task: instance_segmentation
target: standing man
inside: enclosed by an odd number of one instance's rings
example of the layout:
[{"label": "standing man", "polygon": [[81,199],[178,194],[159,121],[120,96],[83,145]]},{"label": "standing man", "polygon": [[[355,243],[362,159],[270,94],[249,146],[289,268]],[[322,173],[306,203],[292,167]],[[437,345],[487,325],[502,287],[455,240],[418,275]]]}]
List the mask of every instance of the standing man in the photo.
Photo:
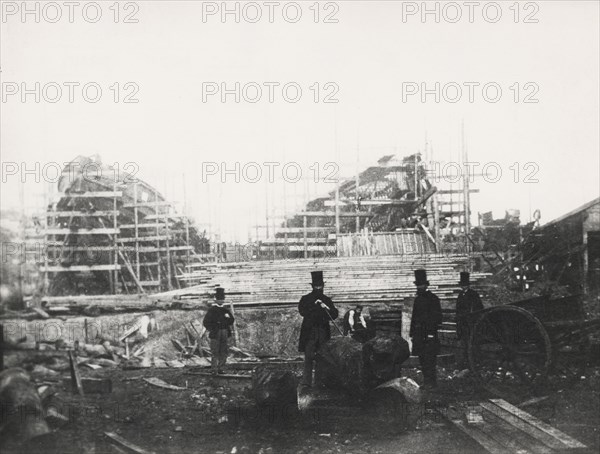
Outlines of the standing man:
[{"label": "standing man", "polygon": [[225,293],[224,289],[220,287],[216,289],[216,302],[210,307],[205,316],[203,322],[204,327],[208,330],[209,334],[211,353],[211,357],[212,374],[224,373],[223,369],[226,363],[228,352],[228,339],[231,335],[231,327],[234,322],[234,318],[231,312],[223,306],[225,298]]},{"label": "standing man", "polygon": [[471,322],[467,316],[471,313],[482,310],[484,308],[479,294],[470,287],[470,272],[461,272],[459,285],[463,288],[457,297],[456,308],[457,338],[461,343],[461,345],[458,362],[458,366],[462,369],[467,368],[468,343],[471,332]]},{"label": "standing man", "polygon": [[436,369],[437,354],[439,353],[440,347],[438,336],[438,329],[442,322],[442,315],[440,301],[436,295],[427,290],[429,283],[424,269],[419,269],[414,271],[415,277],[414,283],[417,288],[417,293],[413,307],[410,330],[409,334],[412,340],[413,350],[413,355],[418,355],[424,379],[424,383],[425,387],[432,388],[437,386]]},{"label": "standing man", "polygon": [[312,292],[302,297],[299,303],[298,308],[300,314],[303,318],[300,332],[299,347],[299,351],[305,353],[305,360],[302,384],[306,386],[312,386],[313,361],[317,360],[315,366],[315,385],[321,385],[320,378],[321,371],[319,361],[316,353],[320,346],[330,339],[331,335],[329,321],[338,317],[338,311],[335,307],[331,299],[323,293],[324,286],[323,275],[322,271],[311,272],[312,282]]}]

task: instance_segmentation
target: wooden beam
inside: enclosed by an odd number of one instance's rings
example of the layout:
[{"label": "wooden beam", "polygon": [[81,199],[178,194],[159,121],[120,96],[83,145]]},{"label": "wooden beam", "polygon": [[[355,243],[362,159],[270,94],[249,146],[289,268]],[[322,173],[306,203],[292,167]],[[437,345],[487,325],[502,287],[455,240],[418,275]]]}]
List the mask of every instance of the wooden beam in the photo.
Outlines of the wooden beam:
[{"label": "wooden beam", "polygon": [[[335,252],[335,245],[322,245],[318,246],[309,244],[306,249],[310,252]],[[300,244],[296,245],[288,243],[288,247],[284,248],[291,252],[304,252],[304,245]],[[261,246],[260,249],[261,252],[267,252],[273,250],[273,244],[268,246]]]},{"label": "wooden beam", "polygon": [[69,362],[70,366],[72,391],[77,391],[83,398],[84,392],[77,364],[77,359],[76,355],[74,351],[68,351]]},{"label": "wooden beam", "polygon": [[74,265],[69,267],[61,266],[41,266],[39,271],[46,272],[79,272],[102,271],[108,271],[119,270],[121,269],[120,265],[108,264],[103,265],[93,265],[89,266],[85,265]]},{"label": "wooden beam", "polygon": [[[335,217],[335,212],[319,211],[304,211],[288,216],[291,218],[296,216],[317,217]],[[371,213],[362,212],[354,213],[340,212],[339,215],[341,217],[351,217],[353,218],[357,216],[364,217],[371,217],[375,215]]]},{"label": "wooden beam", "polygon": [[104,434],[119,446],[128,450],[128,452],[132,452],[136,454],[156,454],[152,451],[148,451],[126,440],[122,437],[113,432],[105,432]]},{"label": "wooden beam", "polygon": [[[149,220],[154,220],[158,219],[161,220],[165,218],[165,216],[161,214],[151,214],[144,216],[144,218],[142,219]],[[173,219],[184,218],[187,216],[183,214],[169,214],[168,218]]]},{"label": "wooden beam", "polygon": [[[305,240],[304,238],[299,237],[297,238],[272,238],[261,241],[261,245],[269,245],[276,244],[280,245],[287,244],[304,244]],[[326,244],[333,241],[326,238],[319,238],[307,237],[305,241],[309,244]]]},{"label": "wooden beam", "polygon": [[104,228],[82,229],[75,229],[61,228],[59,229],[47,229],[43,231],[44,234],[49,235],[77,235],[114,234],[119,234],[121,230],[112,228]]},{"label": "wooden beam", "polygon": [[331,232],[335,231],[335,227],[331,226],[332,227],[307,227],[306,229],[302,227],[291,227],[287,228],[283,227],[275,229],[275,234],[280,233],[298,233],[296,234],[304,233],[304,231],[309,232]]},{"label": "wooden beam", "polygon": [[[137,228],[151,228],[155,229],[157,228],[157,224],[156,223],[151,223],[149,224],[139,224],[138,223]],[[122,229],[135,229],[136,225],[134,224],[121,224],[119,227]],[[166,224],[158,224],[158,226],[159,228],[164,226]],[[173,225],[172,223],[169,225]]]},{"label": "wooden beam", "polygon": [[[439,190],[438,189],[437,194],[443,194],[441,195],[450,194],[461,194],[464,192],[463,191],[459,189],[460,190]],[[470,188],[469,193],[478,193],[481,191],[478,189],[471,189]]]},{"label": "wooden beam", "polygon": [[104,197],[109,198],[118,197],[122,197],[123,194],[122,191],[91,191],[93,192],[77,193],[56,193],[55,197],[61,198],[65,197],[66,198],[99,198]]},{"label": "wooden beam", "polygon": [[169,202],[163,201],[165,202],[145,202],[131,203],[123,204],[124,209],[125,208],[144,207],[156,207],[169,206],[172,204]]},{"label": "wooden beam", "polygon": [[553,449],[583,449],[587,447],[584,444],[522,410],[501,399],[489,399],[489,403],[484,402],[480,405],[485,409],[525,431]]},{"label": "wooden beam", "polygon": [[[372,206],[391,205],[395,206],[412,205],[416,203],[414,200],[405,200],[383,199],[378,200],[374,199],[372,200],[361,200],[360,203],[361,206]],[[352,199],[348,199],[344,200],[340,200],[339,203],[342,206],[352,206],[357,204],[357,201]],[[335,201],[327,200],[323,202],[325,207],[335,207]],[[357,213],[348,213],[352,216],[349,217],[355,217]]]},{"label": "wooden beam", "polygon": [[137,241],[141,242],[146,241],[155,241],[159,240],[160,241],[169,239],[167,235],[161,235],[159,236],[144,236],[137,239],[135,238],[120,238],[117,240],[121,243],[128,243]]},{"label": "wooden beam", "polygon": [[139,281],[139,284],[143,286],[158,286],[160,285],[160,281],[156,280],[157,281]]},{"label": "wooden beam", "polygon": [[113,211],[102,211],[92,211],[91,212],[85,211],[48,211],[44,213],[38,214],[37,213],[36,217],[88,217],[109,216],[113,216]]}]

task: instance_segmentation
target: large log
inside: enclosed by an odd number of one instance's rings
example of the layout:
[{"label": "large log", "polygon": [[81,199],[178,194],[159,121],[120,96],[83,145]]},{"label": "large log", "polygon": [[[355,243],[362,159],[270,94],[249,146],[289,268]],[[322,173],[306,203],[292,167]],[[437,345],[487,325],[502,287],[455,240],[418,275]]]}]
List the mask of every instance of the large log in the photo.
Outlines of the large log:
[{"label": "large log", "polygon": [[45,420],[45,416],[40,397],[29,376],[22,368],[12,368],[0,372],[0,401],[1,415],[0,426],[3,430],[3,438],[6,435],[24,441],[47,434],[51,432]]},{"label": "large log", "polygon": [[330,388],[341,388],[358,397],[364,396],[371,390],[377,386],[400,375],[400,365],[410,356],[408,343],[397,334],[380,334],[363,344],[349,337],[334,337],[320,348],[318,366],[321,370],[323,383]]}]

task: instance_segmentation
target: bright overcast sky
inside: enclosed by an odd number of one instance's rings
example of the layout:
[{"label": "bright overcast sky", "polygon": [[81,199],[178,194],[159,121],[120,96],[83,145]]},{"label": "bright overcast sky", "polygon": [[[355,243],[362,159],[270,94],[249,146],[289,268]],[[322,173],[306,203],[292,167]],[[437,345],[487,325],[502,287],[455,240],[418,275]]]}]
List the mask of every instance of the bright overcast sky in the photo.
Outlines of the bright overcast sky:
[{"label": "bright overcast sky", "polygon": [[[495,184],[480,178],[472,185],[482,191],[473,197],[473,211],[493,210],[498,217],[508,208],[520,208],[526,222],[532,209],[541,208],[543,223],[599,196],[599,3],[595,1],[540,1],[509,8],[514,2],[501,2],[501,17],[493,24],[497,11],[485,1],[473,10],[472,24],[465,3],[440,4],[440,22],[432,15],[408,14],[422,2],[359,1],[320,2],[317,24],[313,2],[300,2],[301,18],[292,24],[298,8],[285,1],[274,7],[273,23],[269,23],[269,6],[262,1],[249,6],[239,2],[240,16],[203,15],[222,2],[144,1],[120,5],[117,24],[113,2],[100,2],[101,19],[91,24],[97,11],[83,1],[69,22],[69,7],[57,1],[58,8],[40,3],[40,23],[33,14],[21,17],[21,2],[3,2],[0,57],[2,88],[0,145],[3,163],[63,163],[80,154],[100,154],[104,162],[137,163],[140,177],[183,205],[184,181],[188,210],[199,223],[211,222],[225,239],[245,241],[251,225],[264,222],[267,197],[271,213],[299,208],[305,197],[335,189],[332,183],[266,183],[266,173],[258,183],[235,183],[231,175],[223,185],[215,175],[202,182],[202,163],[226,163],[228,168],[253,162],[278,161],[277,178],[284,163],[297,162],[306,178],[315,176],[308,167],[317,162],[324,177],[326,162],[338,162],[343,175],[353,175],[357,164],[363,169],[385,154],[410,154],[422,150],[427,136],[435,161],[460,161],[460,130],[463,119],[470,161],[498,164],[503,173]],[[203,100],[203,82],[234,89],[236,81],[246,88],[237,104],[232,93],[222,101],[219,93]],[[18,206],[16,177],[3,174],[2,209]],[[440,82],[440,101],[432,93],[422,102],[420,93],[403,98],[403,82],[432,89]],[[84,100],[81,87],[89,82],[100,85],[103,93],[96,104]],[[303,90],[296,104],[285,100],[281,87],[289,82]],[[35,82],[40,82],[40,103],[32,93],[21,100],[22,84],[35,91]],[[27,194],[43,190],[28,175]],[[65,82],[78,82],[71,104]],[[54,104],[48,101],[56,96],[53,83],[63,87],[62,97]],[[247,101],[256,95],[254,82],[263,88],[262,97],[255,103]],[[137,86],[136,103],[122,102]],[[272,104],[265,83],[275,82]],[[474,83],[474,102],[469,102],[468,82]],[[463,88],[462,98],[453,103],[457,85]],[[114,103],[115,83],[119,83],[120,102]],[[532,170],[537,183],[523,182]],[[496,87],[501,87],[502,94],[492,103]],[[258,5],[262,18],[252,24]],[[339,103],[324,103],[327,94]],[[481,88],[488,83],[487,101]],[[510,167],[519,162],[519,175]],[[25,2],[33,11],[37,2]],[[452,24],[458,10],[463,16]]]}]

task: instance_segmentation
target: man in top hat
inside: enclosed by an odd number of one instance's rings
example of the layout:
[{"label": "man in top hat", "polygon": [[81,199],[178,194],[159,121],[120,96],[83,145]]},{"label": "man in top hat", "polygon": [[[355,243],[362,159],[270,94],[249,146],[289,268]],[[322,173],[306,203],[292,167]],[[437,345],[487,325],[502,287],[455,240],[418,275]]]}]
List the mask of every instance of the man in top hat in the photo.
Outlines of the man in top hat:
[{"label": "man in top hat", "polygon": [[216,301],[209,309],[204,317],[203,324],[208,331],[210,341],[212,374],[224,373],[223,367],[225,366],[228,353],[228,339],[231,335],[231,327],[234,322],[234,318],[231,312],[223,306],[225,298],[225,293],[224,289],[220,287],[216,289]]},{"label": "man in top hat", "polygon": [[470,272],[461,272],[459,285],[462,289],[458,296],[456,306],[457,334],[457,338],[461,343],[460,356],[457,362],[460,368],[467,368],[467,359],[468,341],[470,337],[471,329],[471,322],[467,316],[470,313],[482,310],[484,308],[479,294],[470,287]]},{"label": "man in top hat", "polygon": [[413,350],[413,355],[419,356],[419,359],[424,378],[424,383],[426,387],[434,387],[437,385],[436,372],[436,367],[437,355],[440,349],[440,345],[438,337],[438,329],[442,322],[442,315],[440,301],[438,297],[427,289],[429,285],[425,270],[419,269],[415,271],[415,279],[414,283],[417,288],[417,293],[413,307],[410,329],[410,336],[412,340]]},{"label": "man in top hat", "polygon": [[312,292],[303,296],[300,300],[298,307],[299,312],[303,319],[300,332],[299,347],[299,351],[305,353],[305,360],[302,384],[306,386],[312,386],[312,379],[313,363],[316,359],[315,372],[315,384],[321,385],[320,378],[320,367],[316,353],[320,346],[330,339],[331,335],[329,321],[338,317],[338,311],[335,307],[331,299],[323,293],[324,286],[323,275],[322,271],[311,272],[312,282]]}]

